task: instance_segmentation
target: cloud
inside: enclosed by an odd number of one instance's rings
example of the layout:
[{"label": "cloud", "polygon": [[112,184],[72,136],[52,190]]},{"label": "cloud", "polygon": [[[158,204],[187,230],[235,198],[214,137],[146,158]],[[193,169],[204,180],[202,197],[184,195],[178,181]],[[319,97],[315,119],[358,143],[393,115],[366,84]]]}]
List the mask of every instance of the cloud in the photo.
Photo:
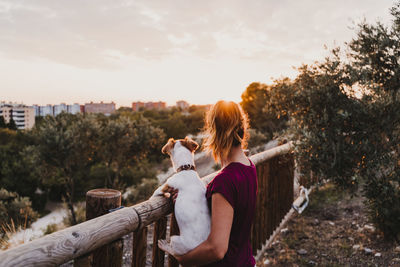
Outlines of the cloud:
[{"label": "cloud", "polygon": [[323,44],[335,40],[344,41],[351,32],[343,30],[351,24],[351,18],[359,18],[365,15],[374,17],[382,13],[382,6],[391,7],[393,0],[378,1],[368,0],[348,1],[344,0],[318,1],[306,0],[302,1],[286,0],[281,1],[255,0],[251,1],[227,0],[208,0],[198,1],[176,0],[168,1],[162,0],[140,1],[116,0],[61,1],[45,0],[2,0],[0,4],[0,52],[8,57],[24,60],[41,59],[83,68],[115,69],[123,66],[125,61],[137,58],[148,60],[162,60],[167,57],[193,55],[204,58],[239,58],[256,61],[295,57],[303,60],[316,56],[315,51],[320,51]]}]

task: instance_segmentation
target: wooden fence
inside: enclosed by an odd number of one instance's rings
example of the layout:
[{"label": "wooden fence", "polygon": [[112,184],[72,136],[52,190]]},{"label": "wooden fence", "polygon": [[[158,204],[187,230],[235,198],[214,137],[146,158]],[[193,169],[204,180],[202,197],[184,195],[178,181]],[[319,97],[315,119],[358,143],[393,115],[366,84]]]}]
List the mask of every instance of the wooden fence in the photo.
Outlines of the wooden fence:
[{"label": "wooden fence", "polygon": [[[124,236],[133,232],[132,266],[145,266],[148,227],[152,224],[153,234],[153,241],[151,262],[152,266],[164,266],[165,254],[157,248],[157,239],[165,239],[168,227],[171,235],[179,233],[173,215],[167,228],[167,215],[172,212],[172,206],[170,201],[162,197],[157,197],[133,206],[124,208],[51,234],[11,249],[0,252],[0,266],[56,266],[74,260],[74,266],[89,266],[95,259],[85,260],[90,253],[112,243]],[[293,201],[294,160],[290,143],[288,143],[254,155],[250,157],[257,168],[258,182],[257,208],[251,238],[251,243],[255,254],[259,250],[290,209]],[[111,263],[100,262],[104,266],[118,266],[123,262],[119,259]],[[214,173],[202,178],[205,184],[209,183],[218,173]],[[168,257],[168,266],[178,266],[177,262],[171,257]]]}]

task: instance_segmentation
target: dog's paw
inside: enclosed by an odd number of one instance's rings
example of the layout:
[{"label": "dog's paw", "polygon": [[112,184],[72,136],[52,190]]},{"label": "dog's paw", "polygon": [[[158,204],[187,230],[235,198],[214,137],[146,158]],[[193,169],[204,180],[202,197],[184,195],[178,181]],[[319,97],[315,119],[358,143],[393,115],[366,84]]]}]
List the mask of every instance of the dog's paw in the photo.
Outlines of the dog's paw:
[{"label": "dog's paw", "polygon": [[172,247],[171,246],[166,240],[160,240],[162,239],[158,240],[158,247],[162,250],[172,255],[173,255]]}]

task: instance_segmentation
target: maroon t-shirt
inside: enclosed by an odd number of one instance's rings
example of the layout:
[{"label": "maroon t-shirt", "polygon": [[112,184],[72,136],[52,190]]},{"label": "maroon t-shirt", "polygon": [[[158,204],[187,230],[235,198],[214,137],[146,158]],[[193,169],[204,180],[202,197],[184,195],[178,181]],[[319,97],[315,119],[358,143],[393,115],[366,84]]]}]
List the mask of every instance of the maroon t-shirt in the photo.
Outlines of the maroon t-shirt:
[{"label": "maroon t-shirt", "polygon": [[205,266],[227,266],[232,267],[236,266],[245,267],[255,265],[255,260],[252,254],[252,250],[250,242],[250,238],[251,228],[255,213],[256,198],[257,192],[257,177],[256,168],[251,161],[249,167],[239,162],[232,162],[221,171],[207,186],[206,196],[211,213],[211,207],[212,193],[221,193],[233,208],[234,212],[233,221],[230,235],[228,248],[227,252],[222,260]]}]

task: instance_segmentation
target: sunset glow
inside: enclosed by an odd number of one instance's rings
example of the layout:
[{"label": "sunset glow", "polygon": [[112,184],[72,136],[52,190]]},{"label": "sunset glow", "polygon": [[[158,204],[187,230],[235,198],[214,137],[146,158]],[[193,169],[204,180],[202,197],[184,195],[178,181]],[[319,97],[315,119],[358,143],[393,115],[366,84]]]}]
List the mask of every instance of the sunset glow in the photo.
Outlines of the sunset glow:
[{"label": "sunset glow", "polygon": [[0,0],[0,100],[21,102],[28,104],[84,103],[91,101],[114,101],[119,106],[128,106],[135,101],[164,101],[173,106],[177,100],[184,99],[193,104],[213,103],[220,99],[239,101],[241,94],[249,83],[256,81],[267,83],[281,76],[293,77],[296,72],[292,67],[322,59],[327,54],[324,44],[331,48],[351,38],[353,31],[348,28],[364,18],[373,23],[378,19],[384,22],[389,21],[389,9],[393,2],[388,0],[378,1],[367,0],[347,1],[199,1],[54,1],[48,0],[32,1]]}]

